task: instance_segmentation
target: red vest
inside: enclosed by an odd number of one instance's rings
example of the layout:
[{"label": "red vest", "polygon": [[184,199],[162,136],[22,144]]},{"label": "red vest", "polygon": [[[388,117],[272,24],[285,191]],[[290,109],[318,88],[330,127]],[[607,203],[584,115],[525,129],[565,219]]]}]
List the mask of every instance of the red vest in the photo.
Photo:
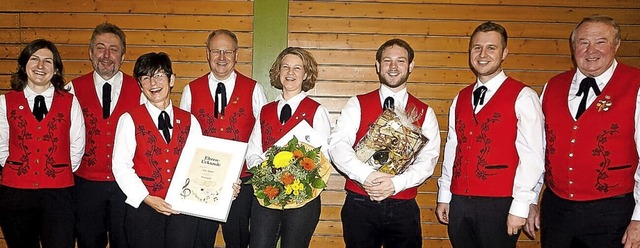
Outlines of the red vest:
[{"label": "red vest", "polygon": [[107,119],[103,119],[102,114],[102,106],[97,95],[93,78],[93,72],[72,80],[75,95],[81,106],[84,118],[86,131],[86,139],[85,152],[79,168],[75,173],[76,175],[89,180],[100,181],[114,181],[114,179],[111,167],[112,163],[111,157],[113,152],[113,145],[115,137],[115,130],[120,116],[128,110],[140,105],[140,89],[135,78],[123,73],[123,85],[119,97],[112,114]]},{"label": "red vest", "polygon": [[[634,115],[636,108],[637,93],[640,87],[640,69],[635,68],[619,63],[616,68],[612,77],[595,101],[584,112],[576,122],[571,115],[567,103],[569,89],[575,73],[575,69],[558,75],[549,80],[545,90],[542,106],[545,117],[546,146],[545,181],[547,186],[560,197],[569,200],[582,201],[602,199],[632,192],[635,183],[634,176],[638,163],[638,157],[634,135],[636,129]],[[611,104],[607,107],[599,107],[599,105]]]},{"label": "red vest", "polygon": [[188,137],[191,123],[191,117],[189,113],[176,107],[173,107],[174,115],[172,136],[168,145],[152,120],[157,117],[151,117],[143,104],[129,111],[132,117],[135,126],[136,150],[133,158],[134,170],[148,190],[150,194],[164,199],[179,159],[180,155]]},{"label": "red vest", "polygon": [[9,154],[3,170],[2,185],[24,189],[63,188],[73,186],[74,183],[70,155],[70,144],[71,110],[74,95],[57,90],[54,94],[52,105],[48,113],[42,121],[38,122],[32,113],[27,100],[23,92],[11,91],[6,93],[7,113],[9,128]]},{"label": "red vest", "polygon": [[297,125],[304,120],[307,121],[313,128],[313,120],[316,112],[320,104],[308,97],[305,97],[300,103],[298,107],[289,120],[283,125],[280,123],[277,110],[277,101],[275,101],[265,105],[261,110],[260,116],[260,120],[262,139],[262,147],[264,152],[273,145],[281,138]]},{"label": "red vest", "polygon": [[[229,103],[225,108],[225,115],[215,119],[213,114],[214,110],[215,102],[210,92],[208,80],[209,73],[189,83],[190,90],[192,95],[191,108],[191,112],[196,118],[201,125],[203,134],[207,136],[220,138],[244,142],[248,142],[255,122],[255,118],[253,112],[252,98],[255,87],[256,81],[243,75],[236,71],[237,76],[233,93],[229,98]],[[245,162],[240,178],[250,176]]]},{"label": "red vest", "polygon": [[[379,95],[379,89],[362,95],[357,96],[361,109],[361,121],[356,135],[356,139],[353,146],[354,148],[358,143],[366,134],[375,121],[383,112],[382,106]],[[421,128],[425,118],[425,114],[428,108],[428,105],[422,102],[410,94],[405,111],[409,111],[414,108],[421,113],[420,119],[413,123]],[[388,198],[406,200],[415,198],[417,194],[417,187],[412,187],[391,196]],[[346,178],[345,189],[352,192],[359,193],[357,194],[368,196],[365,190],[354,181],[347,177]],[[366,107],[366,110],[362,107]]]},{"label": "red vest", "polygon": [[500,197],[510,197],[512,194],[516,169],[519,163],[519,157],[515,145],[517,133],[517,119],[515,111],[516,100],[525,85],[511,78],[507,78],[492,98],[475,116],[472,104],[472,96],[474,85],[470,85],[461,90],[457,99],[455,114],[455,127],[458,143],[456,149],[451,186],[451,192],[458,195],[471,196]]}]

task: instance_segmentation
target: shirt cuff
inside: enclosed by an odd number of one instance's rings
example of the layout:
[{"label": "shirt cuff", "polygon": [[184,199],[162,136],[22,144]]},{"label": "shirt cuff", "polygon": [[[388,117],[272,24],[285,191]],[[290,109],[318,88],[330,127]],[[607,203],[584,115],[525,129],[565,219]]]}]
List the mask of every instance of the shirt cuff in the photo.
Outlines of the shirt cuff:
[{"label": "shirt cuff", "polygon": [[438,193],[437,202],[440,203],[450,203],[452,196],[451,192],[447,190],[440,190]]},{"label": "shirt cuff", "polygon": [[511,214],[515,216],[523,218],[527,218],[529,213],[530,205],[529,203],[518,201],[514,199],[512,202],[509,212]]},{"label": "shirt cuff", "polygon": [[144,194],[144,195],[141,194],[139,195],[127,197],[127,198],[125,202],[135,208],[138,208],[140,205],[144,200],[148,194]]},{"label": "shirt cuff", "polygon": [[634,208],[633,214],[631,220],[640,221],[640,205],[636,204]]},{"label": "shirt cuff", "polygon": [[406,180],[403,180],[402,177],[396,176],[395,176],[391,178],[394,188],[394,193],[391,195],[395,195],[406,189]]}]

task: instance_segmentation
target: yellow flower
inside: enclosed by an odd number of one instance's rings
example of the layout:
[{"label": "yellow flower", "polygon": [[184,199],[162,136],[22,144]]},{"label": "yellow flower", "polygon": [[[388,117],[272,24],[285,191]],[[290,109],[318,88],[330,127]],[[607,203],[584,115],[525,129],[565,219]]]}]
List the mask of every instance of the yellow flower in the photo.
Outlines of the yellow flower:
[{"label": "yellow flower", "polygon": [[267,166],[268,164],[266,160],[261,163],[261,168],[263,168]]},{"label": "yellow flower", "polygon": [[282,151],[275,155],[275,156],[273,160],[274,167],[277,168],[283,168],[288,166],[293,158],[293,153],[288,151]]},{"label": "yellow flower", "polygon": [[299,193],[299,191],[304,189],[304,185],[298,180],[296,179],[293,183],[285,186],[286,194],[290,194],[292,193],[297,196]]}]

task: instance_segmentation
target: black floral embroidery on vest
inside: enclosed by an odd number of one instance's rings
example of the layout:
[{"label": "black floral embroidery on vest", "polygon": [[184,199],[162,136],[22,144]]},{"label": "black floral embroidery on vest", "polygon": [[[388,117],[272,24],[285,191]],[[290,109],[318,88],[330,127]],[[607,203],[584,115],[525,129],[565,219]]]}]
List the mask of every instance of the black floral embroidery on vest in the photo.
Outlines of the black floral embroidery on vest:
[{"label": "black floral embroidery on vest", "polygon": [[611,162],[610,156],[612,151],[606,149],[605,145],[607,142],[607,137],[615,135],[620,133],[618,124],[613,123],[609,130],[604,130],[599,134],[596,137],[597,142],[596,147],[592,151],[592,155],[594,159],[597,157],[601,157],[602,159],[598,165],[600,168],[596,170],[597,174],[597,179],[595,187],[599,191],[606,193],[608,192],[610,188],[615,187],[619,185],[619,183],[609,185],[606,181],[609,177],[607,171],[610,166]]},{"label": "black floral embroidery on vest", "polygon": [[[263,128],[263,133],[262,137],[263,143],[262,141],[263,146],[265,145],[263,144],[275,144],[276,141],[274,137],[273,139],[273,128],[271,125],[264,121],[260,121],[261,125],[262,130]],[[266,149],[269,147],[262,147],[264,148],[262,149]]]},{"label": "black floral embroidery on vest", "polygon": [[454,160],[453,169],[453,177],[456,178],[461,176],[462,174],[462,169],[461,165],[462,159],[462,147],[464,147],[464,144],[467,143],[468,139],[465,132],[464,133],[465,127],[464,123],[460,120],[457,120],[455,125],[457,134],[461,134],[459,138],[460,139],[458,144],[456,148],[456,156]]},{"label": "black floral embroidery on vest", "polygon": [[98,121],[93,112],[92,112],[87,108],[82,108],[83,114],[85,119],[86,131],[87,135],[86,140],[85,151],[84,155],[82,159],[89,168],[97,164],[96,153],[97,146],[95,137],[100,136],[101,130],[97,128]]},{"label": "black floral embroidery on vest", "polygon": [[31,149],[26,145],[32,143],[30,142],[33,138],[32,134],[26,131],[27,122],[21,117],[23,116],[16,113],[18,111],[12,110],[9,115],[9,122],[16,123],[18,130],[14,130],[17,132],[17,138],[20,142],[19,147],[22,152],[20,159],[20,164],[6,163],[7,168],[17,171],[17,175],[22,175],[26,174],[30,170],[29,161],[29,156],[31,153]]},{"label": "black floral embroidery on vest", "polygon": [[178,143],[176,147],[173,152],[174,152],[174,155],[180,155],[186,143],[187,138],[190,130],[190,126],[186,126],[186,127],[180,129],[180,131],[177,135],[177,141]]},{"label": "black floral embroidery on vest", "polygon": [[56,161],[53,159],[53,155],[57,150],[58,146],[59,138],[54,135],[53,131],[58,129],[57,123],[61,123],[64,119],[64,114],[59,113],[51,119],[47,124],[48,132],[43,136],[42,140],[46,142],[50,142],[51,144],[50,148],[47,150],[48,154],[46,155],[47,159],[45,171],[46,175],[52,178],[56,178],[56,174],[61,173],[65,170],[70,168],[53,169],[53,165]]},{"label": "black floral embroidery on vest", "polygon": [[546,153],[545,160],[545,182],[548,186],[553,187],[556,185],[554,180],[553,179],[553,171],[550,165],[550,161],[549,157],[550,157],[556,153],[555,143],[556,139],[556,137],[555,133],[551,130],[547,124],[545,124],[546,135],[547,139],[547,144],[545,150],[545,155]]},{"label": "black floral embroidery on vest", "polygon": [[212,113],[207,113],[204,109],[200,109],[195,113],[194,114],[198,120],[204,120],[207,122],[205,123],[201,123],[202,129],[203,134],[207,136],[213,136],[216,132],[214,125],[214,119],[213,115],[210,114]]},{"label": "black floral embroidery on vest", "polygon": [[[164,182],[161,171],[162,169],[156,159],[162,153],[162,149],[158,147],[158,140],[156,135],[152,134],[150,130],[145,129],[143,125],[139,125],[136,129],[136,136],[140,135],[144,137],[148,146],[147,152],[145,150],[145,156],[147,159],[148,163],[152,168],[151,180],[143,180],[143,182],[147,188],[151,188],[154,193],[164,188]],[[154,132],[157,130],[153,130]]]},{"label": "black floral embroidery on vest", "polygon": [[500,113],[494,113],[492,117],[489,118],[481,124],[480,134],[476,138],[476,143],[482,144],[484,146],[479,150],[480,154],[476,156],[478,158],[478,162],[476,166],[476,176],[482,180],[486,180],[490,176],[496,175],[498,173],[488,173],[485,169],[486,165],[488,164],[484,157],[491,151],[491,147],[492,139],[488,137],[487,133],[489,130],[491,125],[490,124],[494,123],[499,122],[501,117]]},{"label": "black floral embroidery on vest", "polygon": [[243,108],[241,108],[237,111],[233,112],[229,118],[229,122],[231,125],[227,127],[226,126],[225,132],[233,134],[233,140],[239,140],[239,135],[240,131],[236,128],[232,126],[234,123],[237,124],[239,119],[245,116],[247,111]]}]

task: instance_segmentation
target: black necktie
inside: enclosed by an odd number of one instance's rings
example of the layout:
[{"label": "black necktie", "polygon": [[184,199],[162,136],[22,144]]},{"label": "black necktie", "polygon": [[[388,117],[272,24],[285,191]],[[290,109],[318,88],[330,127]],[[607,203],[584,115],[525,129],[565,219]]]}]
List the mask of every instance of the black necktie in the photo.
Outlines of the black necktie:
[{"label": "black necktie", "polygon": [[596,95],[597,96],[601,94],[601,93],[594,78],[588,77],[581,81],[578,92],[575,96],[582,96],[582,98],[580,102],[579,107],[576,113],[576,117],[575,117],[577,120],[586,109],[586,104],[588,96],[589,90],[591,87]]},{"label": "black necktie", "polygon": [[384,110],[389,109],[394,110],[394,101],[393,97],[387,97],[384,102],[383,107]]},{"label": "black necktie", "polygon": [[35,98],[33,110],[33,113],[35,117],[38,121],[41,121],[48,112],[44,98],[45,97],[41,95],[37,95]]},{"label": "black necktie", "polygon": [[214,102],[215,100],[216,104],[214,111],[214,115],[217,119],[218,118],[218,114],[224,115],[224,110],[227,104],[226,89],[223,83],[219,82],[216,89]]},{"label": "black necktie", "polygon": [[483,105],[484,105],[484,99],[487,89],[487,87],[485,86],[479,86],[473,93],[473,99],[474,111],[478,104]]},{"label": "black necktie", "polygon": [[172,126],[170,118],[166,111],[162,111],[160,115],[158,117],[158,126],[159,130],[161,130],[166,141],[168,144],[170,141],[170,133],[169,129],[173,127]]},{"label": "black necktie", "polygon": [[281,124],[287,123],[285,122],[289,119],[290,119],[292,112],[291,108],[289,104],[285,104],[282,109],[280,115],[280,120]]},{"label": "black necktie", "polygon": [[111,85],[107,82],[106,81],[104,85],[103,83],[102,92],[102,101],[103,119],[109,118],[110,114],[111,92]]}]

